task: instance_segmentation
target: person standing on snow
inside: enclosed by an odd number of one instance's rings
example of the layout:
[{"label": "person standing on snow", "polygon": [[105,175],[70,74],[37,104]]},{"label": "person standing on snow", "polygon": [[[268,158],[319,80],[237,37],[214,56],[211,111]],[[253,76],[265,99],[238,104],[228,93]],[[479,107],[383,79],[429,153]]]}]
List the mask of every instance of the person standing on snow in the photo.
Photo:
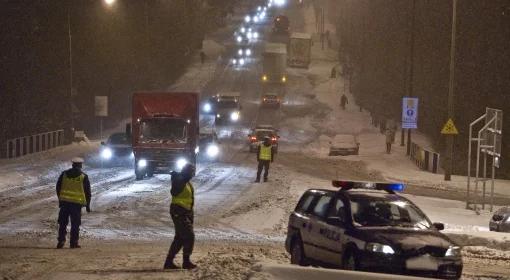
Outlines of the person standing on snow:
[{"label": "person standing on snow", "polygon": [[164,265],[164,269],[178,269],[179,267],[174,263],[174,259],[178,252],[183,248],[183,261],[182,268],[187,269],[193,269],[197,266],[189,260],[193,250],[195,238],[193,226],[194,220],[193,205],[194,207],[194,188],[190,181],[195,173],[195,166],[191,164],[187,164],[183,167],[181,172],[171,172],[171,192],[172,198],[170,208],[170,213],[175,229],[175,234],[174,239],[169,249]]},{"label": "person standing on snow", "polygon": [[81,211],[82,207],[86,207],[86,210],[89,214],[90,210],[91,192],[90,183],[87,175],[81,171],[84,160],[81,158],[72,158],[72,168],[61,173],[56,185],[56,191],[59,202],[59,207],[58,224],[59,224],[57,249],[60,249],[64,247],[67,233],[67,226],[70,218],[71,222],[70,243],[70,248],[82,248],[78,243],[79,239],[79,228],[81,224]]},{"label": "person standing on snow", "polygon": [[340,103],[342,109],[345,110],[346,106],[347,103],[348,105],[348,99],[345,94],[342,94],[341,98]]},{"label": "person standing on snow", "polygon": [[258,183],[260,182],[260,178],[262,171],[263,168],[264,170],[264,182],[268,182],[268,176],[270,164],[274,161],[274,149],[271,142],[271,138],[269,136],[265,136],[264,139],[263,143],[258,146],[257,155],[258,164],[257,175],[255,182]]},{"label": "person standing on snow", "polygon": [[395,131],[390,128],[388,128],[385,130],[386,146],[386,153],[389,154],[391,153],[391,149],[393,142],[394,144],[395,136]]}]

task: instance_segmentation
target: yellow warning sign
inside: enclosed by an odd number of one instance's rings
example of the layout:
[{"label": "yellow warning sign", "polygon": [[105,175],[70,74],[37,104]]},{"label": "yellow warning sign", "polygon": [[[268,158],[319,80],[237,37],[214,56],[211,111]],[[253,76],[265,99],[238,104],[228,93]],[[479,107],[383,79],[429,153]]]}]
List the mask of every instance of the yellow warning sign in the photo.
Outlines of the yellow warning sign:
[{"label": "yellow warning sign", "polygon": [[448,119],[448,120],[444,126],[441,132],[441,134],[450,135],[456,135],[459,133],[452,119]]}]

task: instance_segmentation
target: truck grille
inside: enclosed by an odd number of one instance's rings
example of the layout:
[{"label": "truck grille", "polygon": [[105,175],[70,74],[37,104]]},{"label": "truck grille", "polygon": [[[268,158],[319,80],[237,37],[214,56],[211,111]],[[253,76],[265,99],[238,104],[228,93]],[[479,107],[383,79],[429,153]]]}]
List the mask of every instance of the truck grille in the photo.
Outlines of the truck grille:
[{"label": "truck grille", "polygon": [[142,150],[137,153],[137,157],[146,159],[150,161],[172,162],[173,161],[177,160],[177,158],[187,155],[186,151],[184,150],[159,150],[153,149],[155,150]]}]

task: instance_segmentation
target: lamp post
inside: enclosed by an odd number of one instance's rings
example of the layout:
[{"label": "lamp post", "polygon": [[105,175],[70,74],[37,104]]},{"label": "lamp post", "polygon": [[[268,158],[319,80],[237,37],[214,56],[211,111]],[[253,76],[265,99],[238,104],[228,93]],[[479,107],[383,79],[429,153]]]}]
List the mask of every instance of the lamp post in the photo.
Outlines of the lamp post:
[{"label": "lamp post", "polygon": [[[67,15],[68,38],[69,60],[69,106],[71,111],[71,115],[70,117],[71,121],[71,125],[72,139],[74,139],[75,124],[74,119],[74,110],[75,106],[73,102],[73,95],[74,97],[73,88],[73,64],[72,34],[71,19],[71,15],[73,0],[70,0],[68,4]],[[113,6],[117,0],[103,0],[104,3],[109,7]]]}]

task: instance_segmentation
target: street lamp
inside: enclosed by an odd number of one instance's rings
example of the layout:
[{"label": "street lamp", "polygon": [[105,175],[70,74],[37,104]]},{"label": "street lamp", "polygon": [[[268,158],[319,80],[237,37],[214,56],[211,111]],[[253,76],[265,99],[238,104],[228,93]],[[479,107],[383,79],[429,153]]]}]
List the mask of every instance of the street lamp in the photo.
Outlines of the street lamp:
[{"label": "street lamp", "polygon": [[113,6],[111,5],[115,4],[116,0],[104,0],[104,3],[109,6]]}]

